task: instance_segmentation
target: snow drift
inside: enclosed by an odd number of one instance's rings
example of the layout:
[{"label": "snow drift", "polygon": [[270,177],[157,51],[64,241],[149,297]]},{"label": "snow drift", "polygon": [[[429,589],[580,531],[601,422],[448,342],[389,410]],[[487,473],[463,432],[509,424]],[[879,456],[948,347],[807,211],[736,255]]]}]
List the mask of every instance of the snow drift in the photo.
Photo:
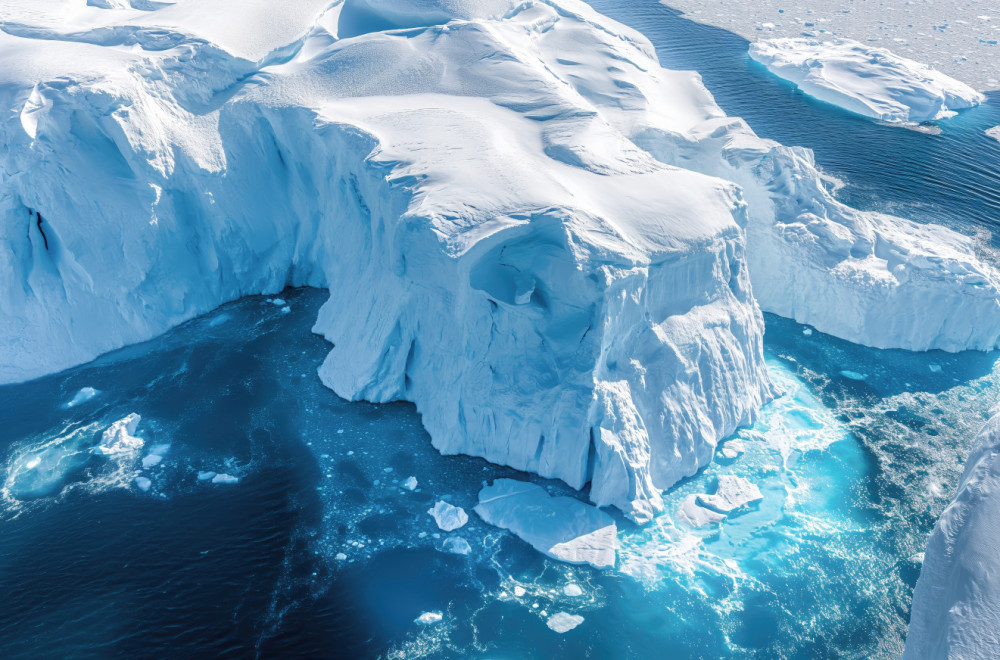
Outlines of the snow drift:
[{"label": "snow drift", "polygon": [[977,448],[970,455],[955,498],[942,514],[933,531],[926,550],[920,576],[915,589],[904,659],[931,660],[957,658],[968,660],[985,660],[996,657],[1000,651],[1000,555],[998,551],[998,533],[1000,529],[1000,415],[992,419],[980,434]]},{"label": "snow drift", "polygon": [[725,117],[694,73],[661,70],[647,40],[573,0],[460,2],[456,0],[243,2],[182,0],[170,5],[107,3],[108,8],[8,3],[0,17],[0,104],[10,110],[0,129],[6,149],[0,157],[0,382],[25,380],[92,359],[100,353],[148,338],[231,299],[294,285],[328,286],[331,294],[314,327],[335,345],[319,372],[325,383],[347,399],[414,401],[437,449],[468,454],[591,488],[591,499],[645,521],[661,507],[659,492],[711,460],[716,442],[753,418],[772,392],[762,361],[762,320],[757,303],[826,331],[871,345],[953,349],[994,347],[1000,328],[996,273],[977,261],[969,238],[851,209],[835,201],[806,151],[758,139],[742,121]]},{"label": "snow drift", "polygon": [[959,110],[973,107],[985,101],[985,96],[971,87],[924,64],[898,56],[883,48],[874,47],[846,39],[820,40],[809,38],[781,38],[752,43],[749,49],[750,57],[767,67],[772,73],[793,83],[806,94],[858,114],[888,122],[920,122],[951,117]]}]

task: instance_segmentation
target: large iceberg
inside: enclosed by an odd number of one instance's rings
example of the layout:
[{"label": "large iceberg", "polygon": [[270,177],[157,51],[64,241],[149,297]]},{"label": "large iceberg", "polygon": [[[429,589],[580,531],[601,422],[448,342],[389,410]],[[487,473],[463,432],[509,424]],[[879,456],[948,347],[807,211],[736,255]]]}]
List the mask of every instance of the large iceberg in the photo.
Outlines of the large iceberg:
[{"label": "large iceberg", "polygon": [[964,660],[988,660],[1000,656],[1000,415],[992,419],[980,434],[978,446],[970,455],[955,498],[942,514],[933,531],[926,550],[920,576],[915,587],[904,660],[942,660],[960,658]]},{"label": "large iceberg", "polygon": [[465,453],[590,488],[595,504],[616,506],[639,522],[662,508],[659,492],[711,461],[717,441],[753,420],[760,405],[774,394],[763,366],[761,306],[848,339],[882,347],[962,349],[994,347],[1000,335],[997,274],[977,259],[971,238],[855,210],[837,202],[806,151],[759,139],[741,120],[725,117],[694,73],[660,69],[648,40],[574,0],[344,0],[175,2],[134,8],[125,2],[74,8],[17,1],[0,8],[0,105],[9,109],[0,125],[0,318],[0,383],[25,380],[92,359],[100,353],[150,337],[234,298],[295,285],[327,286],[331,294],[314,327],[334,345],[319,375],[345,399],[414,401],[438,450]]},{"label": "large iceberg", "polygon": [[950,117],[958,110],[973,107],[985,101],[985,96],[971,87],[926,65],[894,54],[888,50],[841,38],[825,40],[803,37],[765,40],[751,44],[749,50],[751,58],[765,65],[772,73],[793,83],[806,94],[861,115],[888,122],[921,122]]}]

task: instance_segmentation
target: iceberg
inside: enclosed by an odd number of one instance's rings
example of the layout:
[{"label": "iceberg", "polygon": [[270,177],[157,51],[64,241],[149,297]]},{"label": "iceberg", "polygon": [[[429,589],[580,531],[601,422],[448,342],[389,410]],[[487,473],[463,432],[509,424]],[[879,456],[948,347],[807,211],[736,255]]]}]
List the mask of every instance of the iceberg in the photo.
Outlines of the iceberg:
[{"label": "iceberg", "polygon": [[471,547],[467,540],[460,536],[453,536],[445,539],[442,545],[442,550],[448,553],[460,555],[467,555],[471,553]]},{"label": "iceberg", "polygon": [[985,101],[985,96],[971,87],[924,64],[898,56],[886,49],[871,46],[847,39],[820,40],[805,37],[764,40],[750,44],[750,57],[764,65],[774,74],[793,83],[804,93],[852,112],[887,122],[921,122],[951,117],[959,110],[973,107]]},{"label": "iceberg", "polygon": [[920,575],[914,590],[909,629],[903,660],[943,660],[954,658],[969,660],[987,660],[1000,655],[1000,554],[998,550],[998,531],[1000,527],[1000,416],[995,416],[980,433],[977,446],[968,458],[955,498],[942,514],[932,533],[925,552]]},{"label": "iceberg", "polygon": [[847,207],[836,200],[807,151],[760,139],[739,119],[726,117],[694,73],[662,69],[648,40],[575,0],[373,0],[258,2],[180,0],[140,12],[16,4],[0,9],[0,105],[9,111],[0,122],[0,315],[0,382],[18,382],[54,372],[156,334],[246,294],[275,296],[287,286],[327,287],[331,294],[312,328],[333,344],[319,372],[322,382],[348,400],[415,402],[435,447],[560,480],[642,523],[663,508],[660,492],[712,461],[718,441],[755,420],[759,407],[775,395],[763,364],[761,307],[852,341],[880,347],[957,350],[995,347],[1000,339],[1000,276],[977,258],[973,238]]},{"label": "iceberg", "polygon": [[539,551],[554,559],[575,564],[587,564],[600,569],[614,566],[616,560],[617,526],[612,517],[597,508],[570,497],[551,497],[541,486],[511,479],[496,479],[493,484],[485,487],[479,492],[479,502],[474,510],[487,523],[511,531]]},{"label": "iceberg", "polygon": [[120,459],[138,456],[144,445],[144,440],[134,435],[141,418],[137,413],[131,413],[126,417],[113,423],[103,432],[101,442],[96,448],[96,452],[109,456],[113,456]]},{"label": "iceberg", "polygon": [[66,409],[72,408],[90,400],[97,396],[100,392],[94,388],[88,386],[80,389],[63,407]]},{"label": "iceberg", "polygon": [[440,530],[448,532],[460,528],[466,524],[468,520],[468,516],[463,508],[454,506],[440,499],[427,513],[433,517]]}]

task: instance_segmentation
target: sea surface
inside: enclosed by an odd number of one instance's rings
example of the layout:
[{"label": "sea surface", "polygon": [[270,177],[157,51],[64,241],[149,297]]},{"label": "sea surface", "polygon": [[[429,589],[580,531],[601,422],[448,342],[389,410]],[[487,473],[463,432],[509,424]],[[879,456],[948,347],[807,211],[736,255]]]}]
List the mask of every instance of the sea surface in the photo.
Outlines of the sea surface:
[{"label": "sea surface", "polygon": [[[642,529],[620,520],[622,546],[616,570],[602,572],[547,560],[513,536],[483,524],[471,511],[483,482],[499,477],[531,479],[557,494],[571,494],[567,487],[467,457],[438,455],[411,404],[347,403],[322,386],[315,372],[330,346],[309,331],[325,292],[303,289],[237,301],[155,339],[59,374],[0,391],[0,658],[297,658],[896,658],[900,655],[926,536],[952,495],[974,437],[998,397],[1000,354],[884,351],[859,347],[768,314],[765,346],[770,373],[786,394],[766,407],[758,424],[737,434],[744,453],[718,461],[666,494],[670,513],[690,494],[712,492],[719,475],[745,476],[759,486],[764,500],[719,526],[694,530],[664,515]],[[761,136],[814,148],[821,168],[846,182],[839,196],[855,205],[945,224],[986,237],[1000,222],[1000,145],[982,133],[1000,122],[999,98],[940,125],[936,135],[876,124],[807,98],[748,60],[743,38],[690,22],[656,2],[597,0],[594,7],[648,35],[668,67],[697,69],[727,114],[742,115]],[[94,454],[106,427],[132,413],[140,414],[135,451]],[[453,533],[440,532],[426,511],[441,498],[470,510],[469,524]],[[561,635],[545,624],[558,611],[585,617],[577,628]],[[468,556],[446,552],[445,540],[459,535],[470,544]],[[440,621],[417,623],[425,612],[440,613]]]}]

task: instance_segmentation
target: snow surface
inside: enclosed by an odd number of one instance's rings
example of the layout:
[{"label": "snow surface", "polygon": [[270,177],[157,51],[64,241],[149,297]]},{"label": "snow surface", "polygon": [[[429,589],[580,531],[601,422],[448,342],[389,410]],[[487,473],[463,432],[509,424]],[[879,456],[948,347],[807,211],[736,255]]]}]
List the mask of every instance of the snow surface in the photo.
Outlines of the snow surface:
[{"label": "snow surface", "polygon": [[805,93],[849,111],[886,122],[920,122],[946,118],[954,115],[957,110],[973,107],[985,101],[985,96],[969,86],[919,62],[897,56],[887,49],[873,47],[847,39],[823,40],[808,38],[779,38],[752,43],[749,49],[750,57],[767,67],[772,73],[793,83]]},{"label": "snow surface", "polygon": [[116,1],[113,8],[13,0],[0,8],[0,105],[9,110],[0,124],[0,318],[0,382],[22,381],[92,359],[105,351],[143,340],[246,293],[276,294],[288,285],[328,286],[331,296],[313,327],[334,345],[319,373],[324,383],[348,400],[414,401],[435,446],[590,488],[591,499],[644,522],[662,507],[660,492],[711,461],[717,441],[752,421],[773,392],[763,365],[761,307],[853,341],[880,347],[953,350],[994,347],[1000,335],[999,277],[976,257],[972,238],[844,206],[835,200],[807,150],[759,139],[741,120],[724,116],[695,73],[662,70],[647,39],[574,0],[288,1],[186,0],[139,9]]},{"label": "snow surface", "polygon": [[599,509],[569,497],[551,497],[541,486],[511,479],[498,479],[481,490],[475,511],[485,522],[511,531],[541,552],[552,558],[574,564],[587,564],[602,569],[614,566],[617,546],[617,526],[611,517]]},{"label": "snow surface", "polygon": [[966,660],[986,660],[996,658],[1000,652],[1000,502],[1000,416],[996,416],[985,426],[978,439],[978,444],[969,457],[955,498],[942,514],[933,531],[926,550],[920,575],[914,591],[909,630],[903,660],[933,660],[955,658]]},{"label": "snow surface", "polygon": [[440,499],[427,513],[433,517],[438,527],[443,531],[451,531],[460,528],[466,524],[468,520],[468,516],[463,508],[454,506]]},{"label": "snow surface", "polygon": [[1000,5],[994,0],[908,0],[812,0],[807,3],[791,4],[783,0],[757,0],[753,2],[734,2],[730,0],[667,0],[664,4],[682,11],[686,18],[725,29],[738,34],[751,41],[765,37],[844,37],[878,47],[888,48],[904,56],[927,64],[980,90],[1000,89],[1000,71],[997,66],[1000,49]]}]

